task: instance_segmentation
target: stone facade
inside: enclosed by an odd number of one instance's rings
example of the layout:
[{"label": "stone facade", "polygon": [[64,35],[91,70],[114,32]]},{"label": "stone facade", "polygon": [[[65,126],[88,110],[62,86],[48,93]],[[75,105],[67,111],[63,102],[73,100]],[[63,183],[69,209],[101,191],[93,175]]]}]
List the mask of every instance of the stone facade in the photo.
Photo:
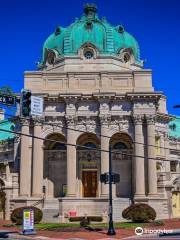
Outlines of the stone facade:
[{"label": "stone facade", "polygon": [[[38,71],[25,72],[24,88],[31,90],[33,95],[44,97],[44,115],[40,118],[33,117],[21,122],[20,127],[22,135],[19,145],[20,168],[17,174],[19,178],[19,192],[11,194],[10,203],[14,208],[19,206],[35,204],[44,210],[44,221],[57,221],[65,222],[70,211],[75,211],[78,216],[87,214],[92,215],[102,215],[106,222],[108,214],[108,186],[100,182],[100,174],[108,172],[109,146],[113,147],[112,162],[113,171],[120,174],[120,182],[113,185],[114,221],[122,220],[121,214],[122,210],[133,202],[144,202],[153,206],[157,213],[157,218],[164,218],[175,217],[179,210],[174,208],[172,202],[173,194],[180,194],[179,183],[180,185],[179,156],[180,144],[178,140],[170,139],[168,135],[168,124],[172,117],[166,111],[166,97],[160,92],[155,91],[152,84],[152,71],[148,69],[143,69],[142,63],[138,62],[132,52],[128,50],[130,54],[127,62],[123,58],[124,50],[114,54],[102,54],[95,45],[89,41],[83,44],[75,55],[67,54],[59,56],[54,49],[55,59],[44,58],[43,63]],[[170,163],[174,158],[176,162],[176,171],[172,172],[172,167]],[[91,52],[92,58],[86,57],[87,50]],[[26,137],[30,134],[39,137],[39,139]],[[51,48],[47,54],[53,53]]]}]

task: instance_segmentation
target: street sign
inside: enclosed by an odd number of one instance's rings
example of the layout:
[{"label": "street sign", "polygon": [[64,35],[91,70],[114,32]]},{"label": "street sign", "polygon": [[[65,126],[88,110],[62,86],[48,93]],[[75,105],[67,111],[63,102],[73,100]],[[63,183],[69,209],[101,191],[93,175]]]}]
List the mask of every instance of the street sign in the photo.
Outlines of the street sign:
[{"label": "street sign", "polygon": [[42,97],[32,96],[31,97],[31,115],[40,116],[44,115],[43,114],[43,99]]},{"label": "street sign", "polygon": [[0,94],[0,103],[2,104],[11,105],[15,105],[16,103],[16,97],[14,96],[12,96]]}]

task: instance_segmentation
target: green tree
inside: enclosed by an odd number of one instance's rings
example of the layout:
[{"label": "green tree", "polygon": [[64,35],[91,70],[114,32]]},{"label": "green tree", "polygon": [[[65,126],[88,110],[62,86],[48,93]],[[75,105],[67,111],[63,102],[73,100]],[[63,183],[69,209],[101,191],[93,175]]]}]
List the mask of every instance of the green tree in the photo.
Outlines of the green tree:
[{"label": "green tree", "polygon": [[9,86],[4,86],[0,87],[0,94],[9,95],[13,95],[13,91],[11,87]]}]

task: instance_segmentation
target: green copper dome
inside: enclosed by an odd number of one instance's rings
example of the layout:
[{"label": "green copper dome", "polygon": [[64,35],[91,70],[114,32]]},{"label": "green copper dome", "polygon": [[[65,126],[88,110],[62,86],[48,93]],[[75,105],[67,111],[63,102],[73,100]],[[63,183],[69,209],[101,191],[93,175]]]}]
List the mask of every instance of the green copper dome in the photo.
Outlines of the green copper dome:
[{"label": "green copper dome", "polygon": [[108,23],[105,18],[100,20],[97,14],[97,8],[95,4],[86,4],[84,7],[84,13],[82,17],[76,21],[66,28],[60,27],[60,26],[56,28],[55,32],[50,35],[45,42],[43,48],[43,52],[42,63],[45,63],[46,55],[49,50],[55,52],[57,57],[64,56],[77,55],[78,51],[81,47],[87,43],[89,43],[96,47],[100,55],[117,55],[123,49],[130,49],[132,52],[136,62],[140,62],[140,55],[139,46],[135,38],[124,30],[124,28],[120,25],[115,27]]},{"label": "green copper dome", "polygon": [[169,136],[172,137],[176,138],[180,138],[180,117],[176,117],[175,119],[169,122]]}]

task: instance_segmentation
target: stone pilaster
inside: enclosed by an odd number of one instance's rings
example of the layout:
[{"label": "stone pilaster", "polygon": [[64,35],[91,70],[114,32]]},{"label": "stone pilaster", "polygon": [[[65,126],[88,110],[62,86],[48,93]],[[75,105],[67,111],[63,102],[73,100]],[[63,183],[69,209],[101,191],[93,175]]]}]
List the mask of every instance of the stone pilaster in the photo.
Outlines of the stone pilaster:
[{"label": "stone pilaster", "polygon": [[[101,128],[101,149],[107,151],[101,151],[101,174],[107,172],[109,172],[109,152],[108,154],[109,148],[109,140],[111,140],[107,137],[103,137],[109,135],[109,131],[108,129],[110,118],[108,115],[102,115],[104,116],[100,116]],[[108,197],[109,189],[108,184],[101,183],[101,196],[104,197]]]},{"label": "stone pilaster", "polygon": [[67,115],[66,116],[66,121],[68,129],[67,130],[67,169],[67,196],[70,197],[75,197],[76,195],[76,145],[76,133],[71,129],[75,128],[75,119],[73,116]]},{"label": "stone pilaster", "polygon": [[29,197],[31,194],[31,161],[29,148],[30,142],[30,137],[29,137],[24,135],[27,135],[29,135],[29,122],[27,121],[23,121],[22,124],[21,133],[24,134],[26,134],[21,136],[21,145],[20,164],[20,196]]},{"label": "stone pilaster", "polygon": [[[164,137],[164,143],[165,149],[164,150],[165,152],[165,156],[166,160],[167,160],[171,159],[169,158],[170,152],[169,147],[170,149],[168,136],[167,132]],[[166,165],[165,170],[166,172],[170,172],[170,161],[167,161],[165,163],[165,167]]]},{"label": "stone pilaster", "polygon": [[156,168],[155,151],[155,127],[154,116],[147,116],[147,141],[148,159],[148,194],[149,196],[153,196],[157,195],[157,175]]},{"label": "stone pilaster", "polygon": [[135,117],[134,115],[135,131],[135,198],[138,198],[145,197],[145,179],[144,162],[144,142],[143,129],[142,120],[143,122],[143,117],[140,115],[136,115]]},{"label": "stone pilaster", "polygon": [[6,196],[5,207],[5,220],[10,220],[10,213],[11,215],[10,207],[10,203],[11,195],[10,197],[11,193],[11,189],[10,188],[6,188],[5,192]]},{"label": "stone pilaster", "polygon": [[[32,182],[32,196],[37,197],[42,197],[42,193],[43,177],[43,140],[35,138],[33,140],[33,163]],[[37,137],[41,137],[41,133],[42,127],[41,123],[35,122],[34,125],[34,136]]]}]

